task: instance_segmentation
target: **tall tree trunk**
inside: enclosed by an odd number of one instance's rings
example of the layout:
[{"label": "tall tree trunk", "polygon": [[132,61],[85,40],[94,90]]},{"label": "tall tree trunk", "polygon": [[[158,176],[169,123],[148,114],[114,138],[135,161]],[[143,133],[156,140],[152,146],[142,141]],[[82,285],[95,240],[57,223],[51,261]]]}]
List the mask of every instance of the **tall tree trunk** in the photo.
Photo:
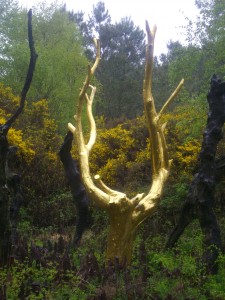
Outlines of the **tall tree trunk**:
[{"label": "tall tree trunk", "polygon": [[1,265],[6,263],[7,261],[8,256],[10,252],[11,246],[11,229],[9,215],[9,195],[7,189],[1,186],[0,189],[0,263]]},{"label": "tall tree trunk", "polygon": [[73,134],[69,131],[66,136],[62,145],[59,152],[59,155],[64,167],[65,172],[71,191],[76,208],[77,213],[76,230],[74,239],[74,243],[77,245],[81,239],[83,233],[85,229],[89,227],[90,221],[89,200],[84,186],[81,180],[78,161],[77,161],[72,158],[71,151],[73,138]]},{"label": "tall tree trunk", "polygon": [[[23,197],[21,185],[21,176],[16,172],[15,167],[15,162],[16,162],[18,158],[16,157],[17,147],[13,146],[9,146],[11,147],[8,147],[8,151],[5,169],[6,175],[6,186],[8,190],[10,197],[10,204],[9,215],[11,226],[11,240],[13,248],[13,252],[15,252],[18,240],[17,223],[18,223],[19,213],[20,208],[23,202]],[[12,255],[15,254],[15,253],[12,253]]]},{"label": "tall tree trunk", "polygon": [[128,210],[127,212],[121,213],[122,212],[114,213],[109,213],[109,225],[108,238],[107,243],[106,258],[108,262],[112,262],[116,259],[120,265],[125,266],[130,264],[132,256],[133,248],[133,244],[135,236],[136,228],[132,222],[132,212]]},{"label": "tall tree trunk", "polygon": [[5,133],[4,127],[3,127],[1,132],[0,133],[0,261],[2,265],[6,262],[10,248],[10,230],[9,209],[10,203],[8,189],[7,191],[6,184],[6,178],[5,165],[7,157],[8,147],[8,142]]},{"label": "tall tree trunk", "polygon": [[10,128],[15,121],[23,110],[27,93],[30,87],[36,63],[37,55],[34,46],[32,31],[32,12],[33,11],[29,10],[28,15],[28,39],[30,51],[30,61],[25,82],[20,96],[20,105],[11,117],[7,120],[5,124],[0,125],[0,262],[4,264],[6,262],[11,250],[11,245],[15,243],[16,235],[16,229],[19,209],[21,204],[22,199],[22,195],[20,187],[20,178],[18,174],[11,172],[9,166],[10,162],[10,158],[12,147],[8,146],[7,134]]},{"label": "tall tree trunk", "polygon": [[221,82],[214,74],[211,80],[211,87],[207,97],[209,106],[209,110],[206,128],[203,137],[202,147],[199,156],[199,161],[198,170],[195,175],[189,189],[187,197],[182,208],[180,217],[177,225],[168,239],[166,247],[170,248],[174,246],[185,229],[194,218],[198,218],[204,237],[205,253],[205,257],[209,272],[213,273],[217,272],[217,267],[216,260],[218,256],[221,245],[220,229],[213,209],[214,203],[214,194],[216,182],[215,178],[216,174],[216,166],[215,157],[218,144],[222,137],[222,130],[225,120],[225,82]]},{"label": "tall tree trunk", "polygon": [[[14,252],[16,250],[17,240],[17,226],[19,210],[22,203],[23,199],[20,183],[20,176],[12,171],[9,166],[13,158],[15,159],[14,154],[12,158],[12,153],[16,147],[4,147],[3,144],[3,140],[1,140],[0,147],[5,149],[2,151],[0,151],[1,155],[0,156],[1,164],[4,168],[1,168],[1,177],[0,208],[0,259],[4,265],[6,262],[12,246]],[[5,139],[5,146],[8,144],[6,137]],[[2,152],[6,152],[6,154]]]}]

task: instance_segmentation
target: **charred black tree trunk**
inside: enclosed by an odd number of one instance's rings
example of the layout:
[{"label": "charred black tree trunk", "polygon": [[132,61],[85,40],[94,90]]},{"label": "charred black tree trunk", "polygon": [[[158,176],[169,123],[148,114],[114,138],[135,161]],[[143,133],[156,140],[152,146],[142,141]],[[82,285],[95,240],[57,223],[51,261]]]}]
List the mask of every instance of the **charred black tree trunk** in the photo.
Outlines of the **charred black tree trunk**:
[{"label": "charred black tree trunk", "polygon": [[71,151],[73,138],[73,134],[69,131],[66,136],[62,145],[59,152],[59,155],[64,167],[66,176],[70,187],[74,202],[76,206],[77,215],[76,230],[74,240],[74,245],[78,245],[82,237],[84,230],[89,227],[90,223],[89,200],[84,186],[81,180],[81,176],[80,175],[78,162],[72,158]]},{"label": "charred black tree trunk", "polygon": [[19,211],[23,201],[23,196],[21,186],[21,179],[20,175],[16,172],[14,165],[17,160],[16,154],[17,150],[17,147],[13,146],[12,146],[8,148],[8,152],[7,157],[5,171],[6,169],[6,186],[9,192],[10,200],[10,204],[9,217],[11,225],[11,239],[12,245],[14,248],[15,251],[17,243],[18,245],[17,227]]},{"label": "charred black tree trunk", "polygon": [[8,143],[4,126],[1,126],[0,129],[1,130],[0,135],[0,263],[3,264],[6,262],[11,246],[10,239],[10,230],[9,209],[9,195],[8,191],[6,187],[6,177],[5,166],[7,157],[8,147]]},{"label": "charred black tree trunk", "polygon": [[182,208],[180,218],[177,225],[168,239],[166,247],[170,248],[174,246],[185,229],[193,219],[198,218],[204,236],[205,252],[205,260],[210,273],[217,273],[217,265],[216,261],[221,247],[221,242],[220,231],[215,214],[213,210],[214,202],[214,194],[216,182],[215,178],[216,174],[216,166],[215,157],[218,144],[222,137],[222,130],[225,120],[225,82],[221,82],[214,74],[211,81],[211,87],[207,97],[209,106],[209,110],[206,128],[203,137],[202,147],[199,156],[199,161],[198,170],[194,177],[188,192],[187,197]]},{"label": "charred black tree trunk", "polygon": [[20,184],[20,177],[18,174],[11,172],[9,167],[11,154],[15,151],[15,147],[9,147],[7,138],[7,134],[11,126],[23,110],[26,97],[28,91],[31,83],[35,67],[37,56],[34,46],[33,38],[32,33],[32,12],[31,9],[28,13],[28,37],[30,52],[30,61],[25,83],[22,90],[20,100],[20,104],[18,108],[12,116],[7,120],[5,124],[0,124],[0,263],[2,264],[6,263],[6,262],[11,250],[11,245],[15,243],[16,237],[16,228],[18,216],[19,209],[22,201],[22,196]]}]

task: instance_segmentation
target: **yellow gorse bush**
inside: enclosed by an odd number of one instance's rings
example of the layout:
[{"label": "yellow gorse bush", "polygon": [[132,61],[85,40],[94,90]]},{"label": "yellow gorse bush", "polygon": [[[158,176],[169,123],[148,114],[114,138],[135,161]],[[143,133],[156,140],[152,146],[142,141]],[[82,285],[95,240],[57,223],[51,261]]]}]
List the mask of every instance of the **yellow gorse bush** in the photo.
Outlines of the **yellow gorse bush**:
[{"label": "yellow gorse bush", "polygon": [[[1,105],[0,114],[0,124],[5,124],[7,120],[18,107],[19,105],[19,97],[13,95],[12,90],[12,89],[8,87],[4,87],[4,86],[1,82],[0,85],[0,107]],[[32,148],[32,144],[28,141],[23,138],[23,135],[22,130],[11,127],[7,135],[9,144],[11,145],[15,145],[19,148],[18,149],[17,153],[19,157],[21,157],[26,160],[28,164],[33,158],[35,154],[35,150]]]},{"label": "yellow gorse bush", "polygon": [[201,143],[199,141],[193,140],[192,141],[188,141],[181,145],[182,146],[177,146],[177,150],[175,153],[174,157],[174,161],[176,161],[176,164],[183,173],[187,175],[190,175],[190,170],[193,170],[196,164],[201,147]]},{"label": "yellow gorse bush", "polygon": [[[114,188],[123,186],[127,191],[127,184],[131,190],[137,188],[136,184],[143,185],[151,180],[151,151],[150,142],[145,122],[145,117],[142,116],[110,129],[104,129],[103,120],[101,118],[101,128],[98,132],[98,138],[90,156],[91,161],[90,165],[94,174],[99,174],[106,183]],[[202,126],[200,122],[198,135],[194,133],[195,120],[198,116],[197,112],[193,119],[192,113],[185,106],[164,115],[162,119],[162,123],[167,123],[166,132],[166,138],[168,143],[169,151],[172,153],[173,161],[172,167],[175,171],[174,176],[191,176],[196,163],[201,146],[201,140],[198,139],[201,134],[201,130]],[[203,118],[202,123],[205,123]]]},{"label": "yellow gorse bush", "polygon": [[30,163],[33,158],[35,154],[35,150],[32,148],[32,144],[29,141],[23,140],[23,135],[22,130],[17,130],[13,128],[10,128],[8,135],[8,140],[9,144],[14,145],[16,145],[18,148],[17,154],[21,157],[21,156],[25,159],[27,163]]},{"label": "yellow gorse bush", "polygon": [[[64,179],[64,171],[58,157],[58,152],[62,142],[62,137],[58,135],[58,128],[56,123],[50,114],[47,100],[43,99],[30,103],[28,98],[22,113],[13,124],[10,129],[7,136],[10,145],[16,145],[18,149],[17,154],[19,164],[16,165],[15,171],[22,175],[23,183],[23,188],[26,199],[34,199],[30,202],[35,206],[40,205],[40,201],[44,202],[49,198],[52,193],[56,193],[64,189],[66,186]],[[19,106],[19,98],[13,95],[12,90],[0,84],[0,121],[3,125]]]},{"label": "yellow gorse bush", "polygon": [[138,165],[142,166],[142,163],[146,161],[150,155],[150,144],[146,136],[144,142],[136,138],[138,135],[143,133],[143,124],[144,126],[143,118],[139,117],[133,122],[128,121],[128,122],[122,125],[120,124],[113,128],[107,129],[99,129],[98,134],[97,141],[90,156],[90,166],[94,174],[99,174],[106,183],[107,184],[112,187],[123,187],[133,176]]},{"label": "yellow gorse bush", "polygon": [[122,153],[126,154],[134,144],[135,140],[132,137],[131,132],[127,130],[122,128],[122,125],[117,125],[119,126],[109,129],[103,129],[99,131],[97,141],[92,152],[91,157],[91,165],[92,169],[96,172],[108,163],[108,161],[114,159],[118,159]]}]

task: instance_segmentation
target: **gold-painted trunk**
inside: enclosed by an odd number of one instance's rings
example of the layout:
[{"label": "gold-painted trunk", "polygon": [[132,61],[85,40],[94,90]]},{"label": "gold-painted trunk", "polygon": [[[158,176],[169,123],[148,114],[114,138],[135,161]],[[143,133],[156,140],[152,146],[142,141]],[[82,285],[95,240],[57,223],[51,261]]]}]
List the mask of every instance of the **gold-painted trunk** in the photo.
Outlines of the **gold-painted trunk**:
[{"label": "gold-painted trunk", "polygon": [[113,215],[111,211],[110,216],[110,222],[108,235],[106,255],[106,259],[108,263],[119,262],[120,265],[125,267],[130,264],[132,256],[133,248],[133,244],[135,236],[136,229],[136,225],[131,223],[131,212],[125,212],[114,214]]}]

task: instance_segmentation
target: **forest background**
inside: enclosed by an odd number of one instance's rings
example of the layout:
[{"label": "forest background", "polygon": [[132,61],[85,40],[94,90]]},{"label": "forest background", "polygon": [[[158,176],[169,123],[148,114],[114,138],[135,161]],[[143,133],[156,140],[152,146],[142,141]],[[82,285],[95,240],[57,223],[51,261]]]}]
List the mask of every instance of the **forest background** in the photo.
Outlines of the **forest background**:
[{"label": "forest background", "polygon": [[[20,255],[9,269],[2,268],[0,272],[2,295],[7,295],[7,299],[225,299],[224,255],[220,255],[220,268],[217,275],[206,276],[203,263],[200,258],[202,254],[202,236],[197,222],[188,228],[174,251],[165,251],[164,246],[168,235],[177,221],[178,215],[196,166],[208,110],[206,98],[210,79],[214,72],[223,79],[225,72],[225,53],[223,48],[225,37],[225,1],[211,1],[196,0],[199,15],[195,24],[190,21],[186,29],[186,46],[177,41],[169,43],[167,53],[154,58],[153,92],[158,110],[183,77],[186,85],[164,118],[168,122],[166,135],[173,166],[160,206],[154,216],[143,224],[135,241],[135,252],[129,274],[116,270],[113,278],[104,272],[103,260],[105,244],[107,218],[105,214],[96,208],[92,208],[92,225],[84,236],[79,248],[67,252],[66,245],[73,235],[76,221],[76,210],[57,154],[67,131],[67,122],[72,122],[77,97],[85,76],[88,63],[94,59],[93,36],[98,33],[101,44],[101,61],[94,80],[97,87],[94,114],[97,118],[98,138],[90,157],[93,175],[98,172],[109,186],[132,195],[137,192],[146,192],[151,178],[150,143],[143,113],[142,89],[145,59],[145,34],[129,17],[113,24],[103,1],[97,4],[88,20],[84,20],[84,14],[68,11],[64,5],[46,4],[33,10],[33,32],[38,58],[36,68],[24,111],[8,134],[10,144],[18,146],[18,156],[14,168],[21,174],[24,198],[19,221]],[[19,95],[24,82],[29,58],[29,49],[27,45],[27,12],[13,0],[0,0],[0,118],[2,124],[13,113],[19,102]],[[224,185],[222,180],[217,186],[215,210],[221,227],[222,237],[225,230],[223,213],[224,209]],[[218,158],[224,154],[224,139],[217,149]],[[75,146],[72,154],[77,157]]]}]

